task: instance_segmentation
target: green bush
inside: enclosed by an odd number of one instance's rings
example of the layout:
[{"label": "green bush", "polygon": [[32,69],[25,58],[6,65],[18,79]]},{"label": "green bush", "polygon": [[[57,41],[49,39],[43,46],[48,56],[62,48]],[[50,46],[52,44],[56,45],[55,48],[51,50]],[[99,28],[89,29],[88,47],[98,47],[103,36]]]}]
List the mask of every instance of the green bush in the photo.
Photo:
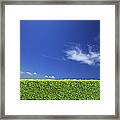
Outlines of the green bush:
[{"label": "green bush", "polygon": [[20,99],[23,100],[100,100],[100,81],[98,80],[21,80],[20,83]]}]

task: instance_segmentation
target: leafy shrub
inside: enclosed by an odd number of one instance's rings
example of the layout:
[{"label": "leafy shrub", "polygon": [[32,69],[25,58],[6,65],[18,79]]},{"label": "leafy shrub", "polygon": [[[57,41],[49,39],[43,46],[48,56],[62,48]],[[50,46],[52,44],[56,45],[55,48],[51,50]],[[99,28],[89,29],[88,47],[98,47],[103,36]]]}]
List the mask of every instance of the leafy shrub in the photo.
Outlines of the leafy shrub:
[{"label": "leafy shrub", "polygon": [[100,81],[98,80],[21,80],[20,83],[20,99],[23,100],[100,100]]}]

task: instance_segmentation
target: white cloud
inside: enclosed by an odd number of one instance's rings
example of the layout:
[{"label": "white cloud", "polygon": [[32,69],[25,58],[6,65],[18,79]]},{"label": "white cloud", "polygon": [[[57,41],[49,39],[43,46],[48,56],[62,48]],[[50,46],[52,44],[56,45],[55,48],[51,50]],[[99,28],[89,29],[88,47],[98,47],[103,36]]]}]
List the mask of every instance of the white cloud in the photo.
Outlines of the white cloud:
[{"label": "white cloud", "polygon": [[53,76],[49,76],[53,79],[56,77]]},{"label": "white cloud", "polygon": [[32,74],[37,75],[37,73],[35,72]]},{"label": "white cloud", "polygon": [[93,52],[91,48],[92,47],[88,47],[89,53],[88,54],[84,53],[83,52],[80,48],[76,47],[75,47],[71,49],[66,51],[66,53],[65,51],[66,55],[67,59],[68,59],[81,62],[82,63],[84,63],[90,65],[95,65],[95,64],[100,62],[100,54],[97,52]]},{"label": "white cloud", "polygon": [[44,77],[46,78],[50,77],[46,75]]},{"label": "white cloud", "polygon": [[30,72],[26,72],[27,74],[32,75],[32,73]]},{"label": "white cloud", "polygon": [[53,79],[55,78],[55,76],[51,76],[50,74],[50,76],[46,75],[43,77]]}]

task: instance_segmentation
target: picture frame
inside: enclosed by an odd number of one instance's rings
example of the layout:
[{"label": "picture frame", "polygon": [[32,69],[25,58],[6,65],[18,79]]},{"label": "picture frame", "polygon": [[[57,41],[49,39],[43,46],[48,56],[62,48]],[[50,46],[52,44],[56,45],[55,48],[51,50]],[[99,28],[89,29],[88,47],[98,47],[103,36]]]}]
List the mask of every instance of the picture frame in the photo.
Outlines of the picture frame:
[{"label": "picture frame", "polygon": [[[1,19],[0,17],[1,23],[1,32],[0,37],[1,35],[1,42],[0,40],[1,46],[1,64],[0,69],[1,73],[0,84],[0,119],[37,119],[105,119],[103,120],[112,119],[119,120],[120,118],[120,109],[119,100],[120,102],[119,95],[119,58],[119,37],[119,19],[120,9],[120,5],[119,1],[115,0],[109,0],[91,1],[84,0],[86,1],[80,0],[76,1],[72,0],[67,1],[51,1],[47,0],[49,1],[2,1],[0,2],[1,6]],[[5,99],[6,101],[5,94],[5,19],[6,21],[5,14],[5,5],[115,5],[115,42],[115,115],[6,115],[5,112]]]}]

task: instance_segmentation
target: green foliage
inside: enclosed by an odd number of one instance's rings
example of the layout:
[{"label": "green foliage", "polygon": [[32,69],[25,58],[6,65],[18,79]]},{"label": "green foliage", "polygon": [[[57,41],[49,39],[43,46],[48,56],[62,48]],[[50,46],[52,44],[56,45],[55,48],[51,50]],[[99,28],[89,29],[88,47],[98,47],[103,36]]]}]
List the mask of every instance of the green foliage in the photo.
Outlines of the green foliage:
[{"label": "green foliage", "polygon": [[23,100],[100,100],[100,81],[98,80],[21,80],[20,83],[20,99]]}]

